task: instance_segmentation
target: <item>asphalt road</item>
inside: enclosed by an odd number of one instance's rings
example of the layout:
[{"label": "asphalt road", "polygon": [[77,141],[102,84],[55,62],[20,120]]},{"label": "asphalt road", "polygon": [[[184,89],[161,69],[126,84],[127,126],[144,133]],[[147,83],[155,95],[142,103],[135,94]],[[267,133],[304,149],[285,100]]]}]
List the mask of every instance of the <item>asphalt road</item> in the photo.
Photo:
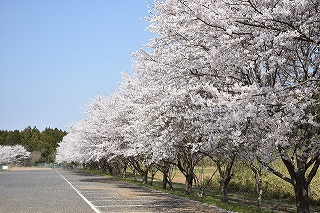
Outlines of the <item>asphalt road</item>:
[{"label": "asphalt road", "polygon": [[113,180],[109,178],[98,176],[75,170],[24,170],[22,171],[6,171],[0,172],[0,212],[9,213],[42,213],[46,212],[51,213],[77,213],[120,212],[124,213],[161,212],[200,212],[221,213],[226,211],[222,210],[183,198],[178,197],[155,191],[150,189],[129,184]]},{"label": "asphalt road", "polygon": [[0,212],[7,213],[13,213],[54,212],[94,212],[91,208],[75,191],[59,174],[56,170],[25,170],[23,171],[4,171],[0,172]]}]

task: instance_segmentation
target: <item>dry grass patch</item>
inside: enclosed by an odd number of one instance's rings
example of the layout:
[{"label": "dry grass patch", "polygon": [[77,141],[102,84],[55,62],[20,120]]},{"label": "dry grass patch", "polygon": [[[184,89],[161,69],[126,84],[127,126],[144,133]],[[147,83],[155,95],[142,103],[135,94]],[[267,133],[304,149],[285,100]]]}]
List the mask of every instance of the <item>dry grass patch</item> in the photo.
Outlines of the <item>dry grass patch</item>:
[{"label": "dry grass patch", "polygon": [[52,170],[52,168],[36,167],[24,167],[12,166],[14,167],[9,167],[9,171],[16,171],[31,170]]}]

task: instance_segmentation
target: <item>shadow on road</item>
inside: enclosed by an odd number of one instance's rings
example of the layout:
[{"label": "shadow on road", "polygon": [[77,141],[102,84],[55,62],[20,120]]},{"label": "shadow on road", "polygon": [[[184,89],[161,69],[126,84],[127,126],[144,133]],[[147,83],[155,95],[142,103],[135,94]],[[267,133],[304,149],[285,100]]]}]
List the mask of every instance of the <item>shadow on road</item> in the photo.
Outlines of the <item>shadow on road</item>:
[{"label": "shadow on road", "polygon": [[[204,204],[200,202],[192,201],[186,198],[164,193],[145,187],[123,182],[107,177],[102,177],[98,175],[79,170],[70,171],[72,175],[79,177],[78,181],[81,183],[80,190],[81,192],[81,186],[84,191],[84,196],[86,192],[91,193],[89,196],[96,195],[98,200],[106,199],[105,203],[100,203],[103,201],[97,201],[98,205],[103,212],[120,212],[118,211],[127,212],[166,212],[170,213],[173,212],[177,213],[188,212],[218,213],[227,212]],[[95,192],[91,190],[99,190]]]}]

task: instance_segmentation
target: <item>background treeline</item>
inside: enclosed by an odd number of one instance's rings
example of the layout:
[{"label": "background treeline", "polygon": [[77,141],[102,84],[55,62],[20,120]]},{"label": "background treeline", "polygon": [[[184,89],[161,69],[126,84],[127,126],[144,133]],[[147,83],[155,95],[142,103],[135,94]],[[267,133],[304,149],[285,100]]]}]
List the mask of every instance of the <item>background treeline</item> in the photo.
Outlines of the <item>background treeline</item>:
[{"label": "background treeline", "polygon": [[10,146],[21,145],[25,147],[27,151],[31,152],[30,165],[34,165],[36,163],[49,163],[54,162],[56,153],[56,149],[58,146],[58,144],[67,133],[67,132],[60,129],[54,128],[55,129],[50,128],[46,128],[42,131],[39,131],[36,126],[32,128],[29,126],[22,131],[16,130],[12,131],[4,130],[0,130],[0,145],[6,146]]}]

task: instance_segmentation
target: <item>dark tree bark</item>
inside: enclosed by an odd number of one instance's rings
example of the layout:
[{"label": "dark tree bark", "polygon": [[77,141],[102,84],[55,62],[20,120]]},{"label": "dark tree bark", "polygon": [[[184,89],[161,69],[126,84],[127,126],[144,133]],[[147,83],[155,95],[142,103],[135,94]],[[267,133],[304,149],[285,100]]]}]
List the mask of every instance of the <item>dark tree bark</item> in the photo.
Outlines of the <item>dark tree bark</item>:
[{"label": "dark tree bark", "polygon": [[221,179],[220,182],[220,190],[221,200],[223,203],[227,203],[229,202],[228,197],[228,193],[227,191],[229,180]]},{"label": "dark tree bark", "polygon": [[163,173],[162,187],[164,189],[166,189],[167,185],[167,174]]},{"label": "dark tree bark", "polygon": [[129,157],[130,166],[131,164],[134,169],[134,170],[138,172],[142,178],[142,182],[143,184],[147,184],[148,180],[148,175],[149,167],[143,164],[138,160],[140,159],[130,158]]},{"label": "dark tree bark", "polygon": [[170,168],[170,164],[166,163],[165,162],[165,166],[160,169],[163,173],[163,181],[162,188],[165,189],[167,188],[167,184],[169,184],[170,191],[171,190],[173,190],[172,181],[169,176]]},{"label": "dark tree bark", "polygon": [[[314,176],[315,176],[320,165],[320,153],[317,153],[310,158],[305,157],[296,148],[294,155],[295,163],[287,154],[282,147],[278,146],[278,150],[280,154],[282,161],[286,167],[286,168],[289,173],[290,177],[287,177],[274,169],[268,164],[264,164],[268,169],[270,171],[277,176],[282,179],[288,182],[293,186],[296,200],[297,213],[310,213],[309,193],[308,189],[311,182]],[[308,175],[307,170],[312,167]]]},{"label": "dark tree bark", "polygon": [[308,213],[310,212],[310,208],[308,191],[308,187],[309,185],[305,179],[306,178],[297,177],[295,182],[294,185],[295,195],[296,199],[297,213]]},{"label": "dark tree bark", "polygon": [[192,151],[192,146],[187,145],[189,146],[181,145],[183,146],[177,146],[178,151],[177,156],[177,163],[175,164],[181,172],[185,177],[186,181],[186,186],[185,193],[187,194],[191,194],[192,190],[193,182],[195,178],[194,169],[197,164],[204,156],[204,155],[200,153],[196,153]]},{"label": "dark tree bark", "polygon": [[220,188],[221,200],[223,203],[227,203],[229,202],[228,197],[228,185],[233,175],[232,174],[232,168],[235,161],[235,159],[237,155],[237,153],[236,152],[231,155],[230,159],[223,163],[226,163],[225,170],[223,170],[223,164],[221,161],[212,159],[216,164],[219,172],[220,178]]},{"label": "dark tree bark", "polygon": [[167,188],[167,185],[168,183],[171,190],[173,189],[172,184],[172,183],[169,176],[170,176],[171,164],[169,161],[162,160],[161,162],[155,164],[155,166],[157,169],[157,170],[161,171],[163,175],[162,182],[162,188],[165,189]]},{"label": "dark tree bark", "polygon": [[183,166],[183,162],[182,164],[181,160],[178,160],[177,166],[181,172],[182,172],[185,177],[186,182],[186,186],[185,193],[187,194],[191,194],[192,190],[192,188],[194,177],[194,165],[192,164],[190,164]]},{"label": "dark tree bark", "polygon": [[194,179],[194,175],[192,170],[192,173],[188,174],[187,173],[185,177],[186,179],[186,194],[191,194],[193,183]]}]

